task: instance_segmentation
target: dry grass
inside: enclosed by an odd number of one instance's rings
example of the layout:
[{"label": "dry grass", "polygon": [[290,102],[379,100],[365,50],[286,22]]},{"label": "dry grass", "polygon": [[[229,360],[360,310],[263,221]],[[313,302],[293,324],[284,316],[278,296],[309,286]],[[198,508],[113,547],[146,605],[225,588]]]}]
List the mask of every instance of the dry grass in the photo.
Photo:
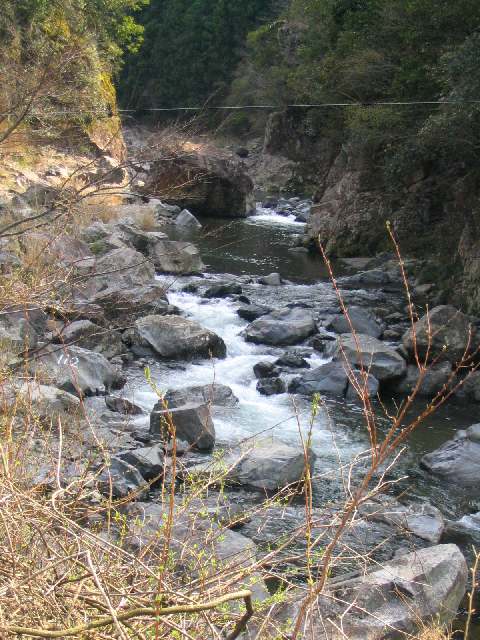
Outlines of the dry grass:
[{"label": "dry grass", "polygon": [[158,222],[154,212],[152,209],[148,209],[140,212],[136,217],[136,223],[140,229],[147,232],[154,231],[158,229]]}]

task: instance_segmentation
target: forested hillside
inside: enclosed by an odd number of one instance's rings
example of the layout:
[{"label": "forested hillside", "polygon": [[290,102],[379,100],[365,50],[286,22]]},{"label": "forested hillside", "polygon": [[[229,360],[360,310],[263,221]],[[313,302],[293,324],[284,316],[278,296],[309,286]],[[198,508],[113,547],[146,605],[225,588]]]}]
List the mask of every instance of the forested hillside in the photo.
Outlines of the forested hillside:
[{"label": "forested hillside", "polygon": [[304,111],[312,135],[325,135],[352,142],[368,150],[386,170],[390,179],[414,171],[426,160],[433,161],[440,170],[457,162],[475,162],[478,158],[478,147],[474,142],[480,131],[480,104],[468,104],[469,100],[480,99],[480,74],[477,62],[480,52],[480,4],[474,0],[459,0],[453,3],[446,0],[291,0],[288,9],[273,22],[262,26],[248,35],[248,54],[239,69],[233,90],[234,99],[279,104],[341,102],[360,104],[375,102],[455,101],[460,103],[442,106],[414,105],[384,106]]},{"label": "forested hillside", "polygon": [[63,0],[57,3],[46,0],[3,0],[0,9],[0,64],[2,71],[2,90],[0,94],[0,139],[9,137],[20,125],[28,125],[30,130],[42,136],[59,137],[59,133],[67,130],[86,131],[106,137],[113,134],[111,118],[116,112],[116,100],[112,77],[120,67],[124,51],[134,52],[141,45],[143,28],[134,21],[134,12],[145,4],[145,0]]},{"label": "forested hillside", "polygon": [[121,81],[121,97],[124,104],[137,108],[192,106],[202,105],[206,100],[224,98],[228,90],[233,73],[243,51],[247,33],[269,15],[272,0],[243,0],[239,2],[224,0],[153,0],[140,16],[140,21],[145,30],[144,41],[138,55],[130,57]]}]

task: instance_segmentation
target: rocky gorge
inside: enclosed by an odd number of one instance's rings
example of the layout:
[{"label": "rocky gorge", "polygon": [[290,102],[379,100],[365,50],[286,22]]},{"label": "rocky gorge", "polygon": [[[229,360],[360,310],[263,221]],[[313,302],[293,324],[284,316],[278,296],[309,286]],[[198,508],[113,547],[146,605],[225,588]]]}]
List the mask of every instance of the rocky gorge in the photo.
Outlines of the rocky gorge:
[{"label": "rocky gorge", "polygon": [[[466,371],[476,363],[465,358],[480,347],[480,321],[445,303],[418,315],[412,329],[399,262],[390,253],[336,263],[335,287],[318,256],[310,255],[301,244],[313,203],[297,196],[266,198],[252,209],[252,183],[237,161],[219,165],[202,159],[187,192],[161,198],[130,193],[116,205],[112,220],[97,219],[72,233],[42,229],[20,237],[23,246],[39,246],[45,262],[68,275],[47,305],[9,303],[1,309],[2,362],[10,373],[0,389],[3,412],[15,409],[17,421],[33,407],[39,423],[52,425],[47,441],[56,442],[55,425],[62,424],[70,441],[60,468],[49,460],[42,438],[29,443],[34,462],[30,469],[30,482],[48,493],[58,481],[67,486],[82,478],[98,478],[97,505],[107,498],[118,500],[127,531],[121,534],[128,550],[149,550],[168,513],[162,493],[176,472],[172,544],[188,577],[201,574],[201,561],[191,546],[208,547],[218,566],[229,566],[233,557],[243,566],[263,565],[246,579],[257,603],[269,602],[282,580],[294,587],[288,600],[275,602],[273,618],[279,626],[296,616],[312,569],[322,568],[322,554],[333,539],[345,505],[345,472],[353,483],[361,483],[368,466],[369,437],[360,394],[377,417],[379,437],[389,430],[389,417],[396,404],[416,392],[412,413],[452,390],[452,402],[425,421],[412,436],[397,467],[388,459],[375,473],[377,482],[366,493],[333,553],[331,590],[337,601],[320,596],[312,622],[318,637],[336,637],[335,621],[328,630],[322,620],[343,620],[349,639],[402,637],[433,618],[448,622],[455,617],[466,590],[468,545],[480,538],[478,497],[480,450],[477,417],[480,398],[480,374]],[[312,479],[309,537],[317,540],[316,555],[309,559],[302,488],[307,468]],[[1,211],[30,217],[34,204],[28,192],[4,198]],[[9,241],[0,255],[2,277],[7,284],[23,268]],[[429,292],[415,278],[416,260],[407,261],[408,278],[418,310],[425,310]],[[143,166],[142,184],[173,180],[155,165]],[[417,358],[429,356],[434,364],[421,379]],[[199,482],[209,486],[201,505],[194,501]],[[255,621],[243,637],[263,637]],[[188,160],[176,173],[191,175],[192,159]],[[181,507],[189,486],[194,490],[187,510]],[[206,187],[202,175],[211,171]]]}]

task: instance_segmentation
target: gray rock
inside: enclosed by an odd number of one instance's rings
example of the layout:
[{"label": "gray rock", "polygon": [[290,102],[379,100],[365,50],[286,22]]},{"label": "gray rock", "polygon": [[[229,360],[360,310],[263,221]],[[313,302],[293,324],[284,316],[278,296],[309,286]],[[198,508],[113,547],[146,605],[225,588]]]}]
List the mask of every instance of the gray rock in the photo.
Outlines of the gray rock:
[{"label": "gray rock", "polygon": [[25,413],[33,413],[42,421],[53,421],[55,427],[58,418],[71,418],[75,415],[80,415],[79,411],[81,406],[80,401],[77,397],[72,394],[58,388],[38,383],[32,380],[28,382],[10,383],[4,383],[2,386],[2,405],[4,409],[14,407],[17,414],[21,415]]},{"label": "gray rock", "polygon": [[21,266],[21,262],[19,258],[15,255],[11,253],[0,251],[0,273],[4,275],[12,273],[12,271]]},{"label": "gray rock", "polygon": [[313,315],[310,311],[302,308],[284,308],[259,318],[246,327],[242,334],[247,341],[256,343],[273,345],[278,346],[298,344],[316,332],[317,328]]},{"label": "gray rock", "polygon": [[282,394],[286,392],[286,386],[283,380],[279,378],[265,378],[259,380],[256,386],[257,391],[262,395],[267,396]]},{"label": "gray rock", "polygon": [[86,319],[72,322],[54,336],[53,342],[59,344],[71,344],[100,353],[107,358],[112,358],[123,353],[125,349],[121,339],[121,335],[116,331],[103,328],[93,323],[90,320]]},{"label": "gray rock", "polygon": [[178,241],[162,241],[157,243],[152,251],[151,256],[157,271],[164,273],[179,274],[192,274],[202,272],[205,268],[198,249],[195,245],[188,242]]},{"label": "gray rock", "polygon": [[98,478],[98,488],[104,495],[119,499],[124,498],[134,493],[138,498],[144,493],[147,488],[145,481],[141,474],[134,466],[123,460],[115,456],[110,459],[109,467],[103,470]]},{"label": "gray rock", "polygon": [[381,322],[369,311],[360,307],[352,306],[348,308],[350,324],[344,314],[338,314],[331,317],[325,324],[325,329],[341,334],[350,333],[353,327],[355,332],[371,336],[375,338],[380,338],[385,329],[385,325]]},{"label": "gray rock", "polygon": [[253,191],[253,184],[242,163],[234,156],[218,152],[209,146],[209,150],[199,149],[187,153],[182,152],[169,162],[160,159],[151,163],[151,168],[146,180],[145,193],[159,195],[168,194],[168,201],[183,208],[188,207],[194,214],[225,218],[244,218],[251,214],[254,208]]},{"label": "gray rock", "polygon": [[106,396],[105,401],[106,405],[110,411],[127,415],[143,415],[143,410],[138,406],[129,400],[125,398],[113,396]]},{"label": "gray rock", "polygon": [[396,289],[400,290],[403,285],[401,275],[399,269],[386,270],[377,268],[365,271],[349,276],[340,277],[337,280],[338,285],[343,288],[354,289],[359,289],[366,287]]},{"label": "gray rock", "polygon": [[117,454],[117,457],[135,468],[146,481],[159,480],[163,473],[164,465],[164,456],[163,447],[160,443],[153,446],[124,451]]},{"label": "gray rock", "polygon": [[32,375],[51,380],[55,386],[77,396],[92,395],[99,393],[104,393],[108,390],[122,387],[125,383],[125,379],[116,367],[109,363],[105,357],[98,353],[73,346],[51,346],[39,352],[28,364],[29,370]]},{"label": "gray rock", "polygon": [[144,255],[150,258],[155,252],[155,248],[159,242],[162,242],[169,239],[165,233],[158,231],[146,231],[141,229],[136,226],[123,222],[121,222],[115,227],[121,235],[121,240]]},{"label": "gray rock", "polygon": [[165,441],[169,440],[171,436],[169,425],[170,418],[175,426],[175,434],[178,439],[188,442],[195,448],[199,450],[211,450],[215,444],[215,430],[209,406],[205,404],[201,405],[196,405],[192,404],[172,409],[165,410],[164,403],[161,401],[155,405],[150,417],[150,434],[159,436]]},{"label": "gray rock", "polygon": [[259,284],[267,285],[272,286],[279,286],[283,283],[281,277],[279,273],[272,273],[268,275],[258,279]]},{"label": "gray rock", "polygon": [[177,312],[176,308],[169,304],[166,295],[164,287],[158,283],[153,283],[138,287],[130,288],[119,288],[112,286],[98,294],[92,299],[91,303],[102,310],[106,319],[115,323],[123,327],[137,319],[147,315],[169,315]]},{"label": "gray rock", "polygon": [[213,285],[207,289],[203,295],[204,298],[224,298],[232,295],[241,294],[242,292],[242,288],[239,284],[234,282],[228,283],[220,283]]},{"label": "gray rock", "polygon": [[[370,398],[377,397],[379,390],[379,383],[377,379],[370,374],[366,374],[366,380],[360,371],[355,370],[354,373],[357,385],[353,384],[350,378],[346,394],[346,400],[352,401],[361,402],[366,392],[367,396]],[[360,388],[357,391],[356,385]],[[358,391],[360,391],[360,396],[358,392]]]},{"label": "gray rock", "polygon": [[255,364],[253,368],[254,374],[257,379],[273,378],[277,378],[279,375],[279,369],[272,363],[268,361],[262,361]]},{"label": "gray rock", "polygon": [[[208,505],[197,501],[184,504],[177,498],[175,502],[172,522],[170,547],[175,564],[175,570],[185,572],[190,578],[199,576],[212,578],[225,571],[232,574],[242,568],[252,565],[256,559],[256,544],[238,532],[219,527],[209,513]],[[146,554],[158,559],[164,544],[164,536],[168,515],[168,505],[149,503],[135,503],[127,507],[128,520],[131,525],[125,537],[126,545],[137,552],[142,550],[142,556]],[[249,579],[236,584],[236,588],[251,587]]]},{"label": "gray rock", "polygon": [[98,292],[113,288],[118,289],[140,287],[150,284],[154,281],[155,271],[152,263],[142,254],[134,249],[126,248],[120,248],[109,252],[97,259],[96,264],[96,270],[95,285]]},{"label": "gray rock", "polygon": [[[334,592],[320,596],[309,610],[305,624],[316,640],[366,640],[392,640],[408,634],[415,635],[418,630],[427,627],[433,618],[437,624],[448,624],[456,617],[459,604],[465,594],[468,572],[464,557],[456,545],[439,545],[404,555],[384,565],[381,569],[353,579],[337,582],[333,588]],[[280,604],[272,614],[277,625],[289,619],[296,619],[306,592],[300,589],[294,603]]]},{"label": "gray rock", "polygon": [[230,387],[218,383],[208,384],[209,385],[187,387],[175,390],[168,390],[163,399],[168,403],[168,408],[177,408],[189,404],[211,404],[212,406],[233,407],[238,404],[238,399],[234,394]]},{"label": "gray rock", "polygon": [[240,307],[237,311],[237,314],[243,319],[251,322],[255,320],[272,312],[271,308],[266,306],[255,304]]},{"label": "gray rock", "polygon": [[293,369],[304,368],[310,368],[310,365],[307,360],[300,355],[293,353],[286,352],[286,353],[276,360],[274,364],[280,367],[284,367]]},{"label": "gray rock", "polygon": [[[452,372],[452,365],[448,362],[441,362],[433,365],[427,370],[424,376],[423,381],[418,391],[418,396],[425,397],[434,397],[444,386],[448,381]],[[395,382],[392,387],[393,392],[399,394],[410,394],[414,391],[419,379],[420,373],[416,365],[408,365],[405,378]]]},{"label": "gray rock", "polygon": [[371,521],[383,522],[393,525],[401,531],[406,531],[432,544],[439,544],[445,528],[445,521],[440,511],[435,507],[428,503],[404,505],[394,499],[387,496],[381,496],[365,503],[360,507],[360,515]]},{"label": "gray rock", "polygon": [[[436,307],[430,311],[428,315],[422,317],[414,326],[417,350],[420,358],[424,359],[429,349],[431,358],[439,358],[456,364],[463,356],[469,342],[470,331],[471,331],[470,354],[476,349],[479,343],[476,327],[471,324],[470,318],[449,304]],[[403,345],[412,360],[414,359],[414,346],[413,333],[411,329],[404,334]],[[431,332],[431,339],[428,338]]]},{"label": "gray rock", "polygon": [[175,316],[163,316],[154,315],[135,320],[134,329],[124,338],[131,346],[135,353],[135,347],[147,347],[160,357],[170,359],[185,359],[217,357],[222,358],[226,356],[226,347],[224,342],[219,336],[190,320]]},{"label": "gray rock", "polygon": [[466,431],[459,431],[452,440],[448,441],[438,449],[424,456],[421,461],[421,465],[431,473],[454,483],[458,486],[473,487],[480,487],[480,425],[474,425]]},{"label": "gray rock", "polygon": [[34,184],[27,188],[27,189],[22,195],[23,200],[29,205],[35,209],[39,209],[50,206],[56,201],[60,194],[60,190],[53,187],[40,184]]},{"label": "gray rock", "polygon": [[175,226],[191,229],[198,229],[202,228],[202,224],[198,220],[188,209],[183,209],[174,219]]},{"label": "gray rock", "polygon": [[156,207],[156,214],[160,217],[171,218],[175,218],[179,214],[180,214],[182,210],[179,206],[175,205],[171,205],[166,203],[159,203],[155,205]]},{"label": "gray rock", "polygon": [[345,396],[349,382],[348,376],[342,363],[332,362],[306,372],[301,376],[295,378],[291,381],[288,389],[290,393],[296,393],[310,395],[317,393],[335,396],[343,398]]},{"label": "gray rock", "polygon": [[332,346],[327,347],[327,353],[333,356],[335,360],[344,362],[346,359],[350,366],[363,367],[371,373],[380,383],[402,377],[406,374],[406,361],[392,348],[373,337],[360,334],[356,334],[356,338],[351,334],[342,334]]},{"label": "gray rock", "polygon": [[480,512],[473,514],[464,516],[455,522],[449,521],[447,523],[444,535],[444,540],[451,542],[472,543],[477,546],[480,545]]},{"label": "gray rock", "polygon": [[[237,450],[229,454],[223,459],[213,464],[213,472],[217,464],[219,472],[226,473],[226,480],[233,483],[238,484],[262,491],[276,491],[298,483],[302,480],[305,472],[305,460],[303,448],[299,445],[287,445],[273,438],[257,439],[246,442]],[[199,473],[212,471],[212,465],[198,465],[190,470]],[[315,454],[309,449],[309,457],[310,465],[314,464]]]},{"label": "gray rock", "polygon": [[480,371],[476,371],[468,374],[468,376],[465,381],[463,385],[458,389],[456,395],[462,398],[466,398],[471,401],[476,402],[480,402]]}]

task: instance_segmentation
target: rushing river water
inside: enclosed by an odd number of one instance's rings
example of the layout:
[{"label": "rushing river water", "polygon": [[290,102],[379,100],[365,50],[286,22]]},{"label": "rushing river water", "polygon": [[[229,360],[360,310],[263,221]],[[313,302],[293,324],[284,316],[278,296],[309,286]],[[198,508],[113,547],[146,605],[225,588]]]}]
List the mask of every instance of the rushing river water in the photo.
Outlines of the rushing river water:
[{"label": "rushing river water", "polygon": [[[157,363],[152,365],[152,376],[161,391],[216,382],[230,386],[240,401],[235,408],[215,408],[213,412],[218,444],[227,446],[257,434],[270,434],[286,442],[299,442],[299,428],[306,432],[310,423],[311,407],[310,399],[285,394],[268,397],[259,394],[252,367],[261,360],[275,361],[287,349],[247,343],[240,333],[249,324],[235,313],[241,303],[233,299],[206,299],[201,296],[201,289],[216,282],[236,280],[242,285],[244,294],[253,302],[277,308],[291,304],[304,305],[327,312],[338,309],[336,296],[320,257],[292,250],[296,234],[302,233],[304,224],[260,208],[256,215],[244,220],[225,221],[206,220],[201,230],[181,236],[193,240],[201,249],[207,272],[200,277],[158,277],[169,289],[169,301],[180,309],[183,315],[214,331],[223,338],[227,346],[227,358],[165,366]],[[446,486],[419,469],[418,462],[423,454],[436,448],[452,436],[457,429],[467,427],[476,422],[475,409],[455,403],[442,409],[413,435],[396,472],[397,476],[409,476],[398,485],[413,497],[428,498],[452,519],[480,508],[478,497]],[[316,487],[315,501],[319,504],[338,495],[341,484],[336,471],[341,463],[345,463],[368,448],[368,439],[361,408],[358,404],[327,400],[313,423],[312,445],[317,456],[316,471],[323,474],[331,472],[331,478]],[[142,371],[140,367],[132,372],[129,396],[147,411],[151,410],[157,398],[144,379]],[[253,279],[277,271],[288,282],[280,287],[260,285]],[[312,367],[327,362],[316,351],[299,347]],[[187,285],[197,285],[200,291],[193,293],[183,291]],[[380,293],[371,292],[373,307]],[[379,418],[379,428],[386,428],[386,419]]]}]

